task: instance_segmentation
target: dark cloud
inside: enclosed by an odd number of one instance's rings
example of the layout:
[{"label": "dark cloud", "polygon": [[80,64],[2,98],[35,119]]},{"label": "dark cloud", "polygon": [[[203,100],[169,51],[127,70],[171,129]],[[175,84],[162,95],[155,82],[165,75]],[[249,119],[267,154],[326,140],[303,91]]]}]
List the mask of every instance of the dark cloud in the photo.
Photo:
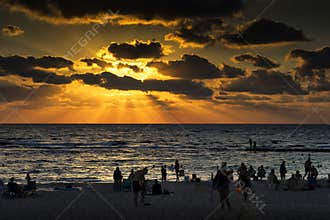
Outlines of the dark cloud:
[{"label": "dark cloud", "polygon": [[266,96],[254,96],[243,94],[239,94],[235,95],[220,95],[216,97],[215,98],[219,100],[229,101],[231,100],[236,101],[234,100],[243,101],[251,100],[260,101],[264,101],[271,100],[271,98]]},{"label": "dark cloud", "polygon": [[83,74],[76,74],[72,76],[73,79],[78,80],[82,80],[86,84],[92,85],[96,85],[108,89],[129,90],[146,91],[144,92],[150,91],[171,92],[169,93],[180,94],[185,95],[191,98],[202,99],[211,97],[214,92],[210,89],[205,87],[200,83],[195,82],[188,80],[144,80],[143,82],[135,79],[131,77],[123,76],[125,77],[120,77],[108,72],[104,72],[100,74],[93,74],[89,73]]},{"label": "dark cloud", "polygon": [[110,53],[111,53],[117,58],[133,59],[144,58],[159,58],[164,55],[163,54],[163,48],[160,42],[148,42],[136,41],[133,43],[111,43],[108,49]]},{"label": "dark cloud", "polygon": [[238,77],[243,76],[245,75],[245,71],[239,68],[227,65],[228,64],[221,64],[220,67],[220,69],[222,73],[222,78],[234,78]]},{"label": "dark cloud", "polygon": [[277,94],[286,94],[303,95],[308,93],[302,89],[301,85],[297,82],[289,75],[280,72],[261,70],[257,70],[252,72],[249,76],[242,78],[236,79],[226,83],[224,83],[223,87],[224,91],[237,92],[249,92],[255,94],[270,94],[268,95]]},{"label": "dark cloud", "polygon": [[36,68],[54,68],[58,69],[66,67],[72,69],[73,62],[60,57],[55,57],[45,56],[40,58],[28,57],[15,56],[3,57],[0,56],[0,76],[17,75],[22,77],[31,78],[35,82],[42,82],[50,84],[66,84],[71,83],[70,77],[65,76],[61,75],[57,75],[56,73],[50,71],[38,69]]},{"label": "dark cloud", "polygon": [[123,63],[119,63],[117,66],[117,68],[128,68],[132,70],[137,73],[140,72],[141,72],[144,70],[140,68],[136,65],[132,65]]},{"label": "dark cloud", "polygon": [[172,33],[166,35],[164,40],[168,40],[177,41],[181,47],[203,47],[214,44],[225,29],[225,25],[223,23],[222,19],[218,18],[206,18],[202,19],[188,19],[179,24],[179,29]]},{"label": "dark cloud", "polygon": [[284,43],[302,41],[308,41],[303,32],[287,25],[287,24],[266,19],[259,19],[261,20],[256,20],[246,24],[236,32],[238,33],[228,34],[223,37],[224,43],[229,46],[238,47],[245,47],[263,45],[270,45],[280,43]]},{"label": "dark cloud", "polygon": [[5,80],[0,80],[0,103],[4,103],[17,101],[21,101],[25,100],[28,97],[30,101],[33,100],[38,100],[52,95],[60,91],[61,90],[57,87],[48,85],[43,85],[39,87],[34,88],[32,87],[23,86],[14,84]]},{"label": "dark cloud", "polygon": [[207,1],[197,0],[161,0],[156,2],[152,2],[148,0],[135,0],[115,1],[101,0],[103,1],[83,0],[85,1],[77,0],[54,0],[50,1],[38,0],[30,1],[32,0],[2,0],[0,4],[4,7],[8,7],[14,10],[18,10],[27,13],[32,14],[36,17],[52,22],[56,22],[56,19],[65,20],[61,22],[69,22],[75,18],[83,19],[89,17],[100,17],[105,13],[109,13],[109,9],[113,12],[119,11],[120,15],[138,18],[146,20],[158,19],[171,20],[179,18],[213,17],[218,16],[231,15],[239,11],[243,6],[243,0],[211,0]]},{"label": "dark cloud", "polygon": [[266,57],[259,55],[254,55],[247,53],[239,55],[233,57],[233,60],[237,62],[245,62],[250,63],[255,66],[257,67],[261,67],[266,69],[270,69],[279,67],[280,65],[280,64]]},{"label": "dark cloud", "polygon": [[112,64],[102,60],[95,58],[84,58],[86,59],[81,59],[80,61],[85,63],[89,66],[93,66],[91,65],[95,64],[100,67],[104,69],[104,68],[108,67],[112,67]]},{"label": "dark cloud", "polygon": [[2,30],[3,35],[10,36],[18,36],[24,34],[24,30],[17,26],[13,25],[7,25],[3,27]]},{"label": "dark cloud", "polygon": [[162,62],[148,62],[147,66],[156,68],[162,74],[169,76],[187,79],[204,79],[219,78],[221,75],[221,70],[213,64],[208,61],[207,59],[200,57],[196,55],[192,55],[184,54],[181,60],[171,61],[166,62],[168,63]]},{"label": "dark cloud", "polygon": [[324,48],[317,50],[313,51],[309,51],[301,49],[296,49],[290,52],[289,54],[289,58],[295,59],[299,59],[300,61],[298,64],[298,69],[301,71],[310,71],[316,69],[330,69],[330,47],[324,47]]}]

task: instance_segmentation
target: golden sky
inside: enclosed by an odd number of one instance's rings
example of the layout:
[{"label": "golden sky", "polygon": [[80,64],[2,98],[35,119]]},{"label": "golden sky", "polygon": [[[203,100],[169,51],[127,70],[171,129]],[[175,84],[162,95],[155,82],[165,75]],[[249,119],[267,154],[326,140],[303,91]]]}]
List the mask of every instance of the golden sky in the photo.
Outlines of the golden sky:
[{"label": "golden sky", "polygon": [[[269,0],[260,1],[223,0],[204,2],[182,0],[179,5],[175,0],[158,1],[156,6],[143,1],[100,1],[96,3],[88,0],[67,2],[59,1],[38,4],[22,0],[15,2],[0,0],[0,7],[0,115],[1,123],[206,123],[328,123],[330,114],[329,108],[330,82],[330,32],[328,28],[329,14],[325,9],[330,4],[323,1],[312,3],[306,0],[273,3]],[[199,9],[188,10],[193,6]]]}]

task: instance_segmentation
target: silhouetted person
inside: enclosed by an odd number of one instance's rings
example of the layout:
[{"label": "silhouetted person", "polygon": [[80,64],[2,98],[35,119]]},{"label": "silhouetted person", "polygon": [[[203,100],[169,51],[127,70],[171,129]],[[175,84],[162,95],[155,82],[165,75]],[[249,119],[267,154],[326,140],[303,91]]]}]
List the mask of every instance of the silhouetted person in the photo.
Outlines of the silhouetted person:
[{"label": "silhouetted person", "polygon": [[312,166],[311,157],[310,159],[310,155],[309,153],[308,158],[304,165],[305,169],[305,173],[303,177],[304,180],[305,178],[305,177],[310,175],[311,170]]},{"label": "silhouetted person", "polygon": [[242,188],[244,200],[247,201],[247,195],[248,197],[247,189],[250,188],[251,188],[251,183],[247,168],[243,162],[238,170],[239,180],[239,181],[241,188]]},{"label": "silhouetted person", "polygon": [[312,179],[316,180],[318,176],[318,171],[315,166],[312,166],[311,170],[311,174],[310,175]]},{"label": "silhouetted person", "polygon": [[262,164],[260,167],[258,167],[257,175],[258,179],[262,180],[265,176],[266,174],[266,172]]},{"label": "silhouetted person", "polygon": [[133,181],[134,175],[134,171],[132,168],[131,171],[128,177],[128,179],[130,182],[131,184]]},{"label": "silhouetted person", "polygon": [[161,195],[162,193],[162,188],[160,183],[156,180],[155,180],[153,185],[152,188],[152,195]]},{"label": "silhouetted person", "polygon": [[295,179],[298,181],[302,180],[302,176],[299,171],[300,170],[297,170],[295,175]]},{"label": "silhouetted person", "polygon": [[212,183],[213,187],[213,189],[217,190],[219,194],[221,206],[222,209],[224,209],[226,204],[229,210],[231,209],[231,205],[229,199],[229,194],[230,190],[229,189],[229,185],[230,181],[227,175],[226,171],[219,169],[221,170],[218,170],[216,175]]},{"label": "silhouetted person", "polygon": [[276,191],[277,190],[279,185],[279,182],[277,177],[275,173],[275,170],[273,169],[271,169],[271,171],[268,176],[268,179],[270,186],[275,186]]},{"label": "silhouetted person", "polygon": [[285,180],[285,178],[287,171],[285,163],[285,161],[283,161],[280,167],[280,176],[281,180]]},{"label": "silhouetted person", "polygon": [[252,139],[250,137],[249,140],[250,150],[252,150],[253,144]]},{"label": "silhouetted person", "polygon": [[257,147],[256,146],[256,141],[254,141],[253,144],[253,148],[255,151]]},{"label": "silhouetted person", "polygon": [[166,165],[162,166],[161,170],[162,182],[166,182],[167,178],[167,174]]},{"label": "silhouetted person", "polygon": [[116,167],[116,168],[113,175],[114,183],[114,191],[121,191],[121,187],[122,179],[123,177],[121,172],[119,168],[120,167]]},{"label": "silhouetted person", "polygon": [[180,166],[178,160],[175,161],[175,167],[174,165],[176,176],[176,181],[179,181],[179,174]]},{"label": "silhouetted person", "polygon": [[144,169],[136,171],[134,175],[133,182],[134,201],[134,202],[137,207],[138,203],[138,198],[140,195],[141,199],[140,200],[142,204],[146,204],[144,203],[145,189],[145,176],[148,172],[148,170],[149,169],[145,168]]},{"label": "silhouetted person", "polygon": [[31,178],[29,173],[27,173],[26,178],[25,178],[27,182],[27,184],[24,188],[24,190],[28,191],[33,190],[37,189],[36,188],[36,182],[31,180],[33,179]]},{"label": "silhouetted person", "polygon": [[252,180],[255,180],[256,178],[256,172],[253,167],[252,164],[249,168],[248,172],[249,176]]},{"label": "silhouetted person", "polygon": [[15,181],[14,177],[13,177],[11,178],[10,179],[10,180],[7,185],[8,192],[10,195],[17,196],[21,194],[22,193],[22,189],[21,188]]}]

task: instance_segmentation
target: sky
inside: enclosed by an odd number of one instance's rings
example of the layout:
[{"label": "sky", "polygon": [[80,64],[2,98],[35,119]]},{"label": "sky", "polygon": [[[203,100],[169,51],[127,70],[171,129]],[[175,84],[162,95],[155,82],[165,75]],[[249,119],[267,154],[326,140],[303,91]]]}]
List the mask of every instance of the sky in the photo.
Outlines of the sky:
[{"label": "sky", "polygon": [[328,12],[330,2],[321,0],[163,0],[156,1],[144,0],[95,0],[51,0],[47,1],[37,0],[0,0],[0,123],[206,123],[315,123],[328,124],[330,117],[330,16]]}]

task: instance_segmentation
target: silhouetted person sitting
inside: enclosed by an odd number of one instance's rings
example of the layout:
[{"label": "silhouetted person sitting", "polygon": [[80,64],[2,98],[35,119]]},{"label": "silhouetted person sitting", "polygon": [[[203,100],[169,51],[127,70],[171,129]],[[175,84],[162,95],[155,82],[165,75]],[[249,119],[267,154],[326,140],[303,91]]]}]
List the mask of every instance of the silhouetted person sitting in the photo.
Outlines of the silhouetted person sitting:
[{"label": "silhouetted person sitting", "polygon": [[270,188],[273,188],[275,185],[275,190],[277,190],[278,189],[279,183],[278,179],[275,173],[275,171],[273,168],[268,176],[268,179]]},{"label": "silhouetted person sitting", "polygon": [[167,172],[165,164],[164,166],[162,166],[161,170],[162,182],[166,182],[167,178]]},{"label": "silhouetted person sitting", "polygon": [[252,180],[256,180],[256,172],[252,166],[250,166],[248,172],[249,176]]},{"label": "silhouetted person sitting", "polygon": [[283,161],[280,167],[280,174],[281,180],[285,180],[285,178],[287,171],[285,164],[285,161]]},{"label": "silhouetted person sitting", "polygon": [[161,184],[157,181],[159,180],[155,180],[153,185],[152,186],[152,195],[158,195],[162,194],[162,189]]},{"label": "silhouetted person sitting", "polygon": [[298,181],[301,181],[302,180],[302,176],[299,171],[300,170],[297,170],[295,175],[295,179]]},{"label": "silhouetted person sitting", "polygon": [[27,182],[27,184],[24,188],[24,191],[32,191],[36,190],[36,182],[31,180],[30,174],[28,173],[27,172],[26,178],[25,178]]},{"label": "silhouetted person sitting", "polygon": [[265,176],[266,174],[266,172],[262,164],[259,168],[258,166],[258,170],[257,175],[258,179],[262,180]]},{"label": "silhouetted person sitting", "polygon": [[14,177],[10,178],[10,180],[7,185],[9,195],[12,196],[20,196],[22,194],[22,190],[20,186],[16,183]]}]

